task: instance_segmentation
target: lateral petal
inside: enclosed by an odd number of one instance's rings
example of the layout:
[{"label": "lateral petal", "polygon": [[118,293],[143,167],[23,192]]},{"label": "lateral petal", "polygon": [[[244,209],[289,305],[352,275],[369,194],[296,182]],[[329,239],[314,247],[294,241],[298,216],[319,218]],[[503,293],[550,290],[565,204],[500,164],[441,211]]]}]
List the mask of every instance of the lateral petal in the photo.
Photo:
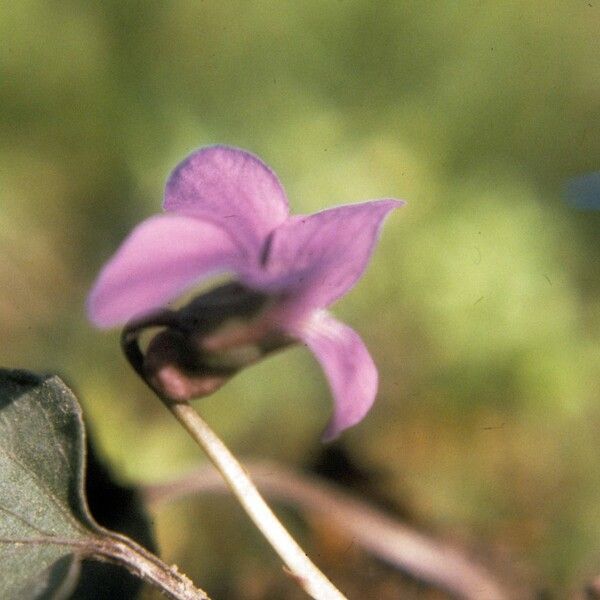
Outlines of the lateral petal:
[{"label": "lateral petal", "polygon": [[136,227],[101,271],[88,298],[87,308],[89,318],[96,326],[104,328],[122,324],[131,319],[139,317],[161,307],[204,278],[217,273],[229,271],[242,271],[248,263],[246,255],[234,241],[229,234],[216,224],[188,216],[169,214],[151,217]]},{"label": "lateral petal", "polygon": [[310,215],[292,217],[273,232],[263,278],[257,285],[266,290],[276,292],[284,292],[295,306],[302,304],[310,308],[325,307],[337,300],[354,286],[366,268],[375,246],[385,217],[395,208],[401,206],[404,202],[391,199],[372,201],[338,207]]}]

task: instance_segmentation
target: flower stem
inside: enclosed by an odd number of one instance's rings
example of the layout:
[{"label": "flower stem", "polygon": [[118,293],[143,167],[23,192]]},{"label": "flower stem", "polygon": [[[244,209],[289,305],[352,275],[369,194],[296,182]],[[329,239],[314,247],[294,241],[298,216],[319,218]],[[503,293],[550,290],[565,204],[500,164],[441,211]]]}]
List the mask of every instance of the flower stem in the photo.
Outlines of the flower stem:
[{"label": "flower stem", "polygon": [[154,386],[145,363],[145,357],[140,347],[140,336],[146,328],[152,327],[173,326],[173,313],[169,311],[162,311],[139,321],[128,324],[121,334],[121,345],[125,355],[135,370],[206,453],[219,471],[229,487],[247,513],[284,562],[293,578],[314,600],[346,600],[343,595],[311,561],[273,513],[258,491],[245,470],[215,433],[186,400],[177,400],[168,398],[161,389]]},{"label": "flower stem", "polygon": [[312,562],[280,522],[261,496],[245,470],[220,439],[188,402],[175,402],[163,399],[167,407],[193,438],[203,449],[220,472],[232,491],[255,524],[279,555],[298,584],[315,600],[346,600],[343,595]]}]

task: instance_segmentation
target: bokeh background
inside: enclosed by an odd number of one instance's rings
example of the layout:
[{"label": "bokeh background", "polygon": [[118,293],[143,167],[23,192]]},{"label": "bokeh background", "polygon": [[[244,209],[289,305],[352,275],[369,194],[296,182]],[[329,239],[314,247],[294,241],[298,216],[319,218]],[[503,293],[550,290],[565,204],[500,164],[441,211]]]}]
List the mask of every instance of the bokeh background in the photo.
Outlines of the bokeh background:
[{"label": "bokeh background", "polygon": [[[134,224],[159,210],[163,183],[171,168],[193,148],[214,143],[233,144],[256,152],[280,174],[295,212],[309,212],[337,204],[393,195],[409,202],[389,219],[371,267],[357,288],[334,308],[334,313],[360,331],[381,371],[378,403],[364,423],[343,436],[342,447],[355,467],[372,475],[371,488],[428,530],[506,559],[536,588],[558,598],[574,593],[600,568],[600,212],[570,202],[564,191],[570,179],[600,168],[600,2],[447,1],[434,3],[386,1],[141,1],[24,0],[0,3],[0,365],[60,373],[78,393],[101,453],[123,482],[155,482],[177,476],[202,461],[199,452],[135,376],[119,353],[117,332],[97,332],[86,321],[83,302],[96,273]],[[321,370],[304,348],[282,353],[243,373],[197,407],[240,455],[265,457],[303,469],[319,458],[321,432],[330,412],[330,396]],[[279,564],[233,502],[200,497],[154,513],[161,552],[218,597],[262,597],[261,578],[279,574]],[[292,525],[310,546],[309,534],[292,518]]]}]

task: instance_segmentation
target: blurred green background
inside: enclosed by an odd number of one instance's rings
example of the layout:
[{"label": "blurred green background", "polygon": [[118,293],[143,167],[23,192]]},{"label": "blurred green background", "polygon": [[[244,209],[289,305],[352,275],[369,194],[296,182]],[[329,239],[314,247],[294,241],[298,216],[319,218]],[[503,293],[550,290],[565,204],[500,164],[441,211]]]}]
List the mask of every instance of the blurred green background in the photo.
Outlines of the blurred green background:
[{"label": "blurred green background", "polygon": [[[376,473],[379,492],[409,508],[415,519],[436,531],[503,552],[560,598],[600,570],[600,212],[578,211],[564,201],[563,187],[568,178],[600,168],[600,4],[594,1],[534,2],[266,1],[142,1],[22,0],[0,6],[0,365],[60,373],[79,394],[101,450],[124,481],[158,481],[178,475],[202,460],[194,446],[133,374],[118,351],[118,332],[95,332],[84,318],[84,298],[97,272],[135,223],[160,209],[163,182],[171,168],[194,148],[213,143],[233,144],[257,153],[280,174],[295,213],[389,195],[409,202],[389,219],[371,266],[360,285],[333,310],[361,333],[381,371],[380,396],[369,418],[342,438],[346,449],[359,467]],[[319,453],[319,434],[330,412],[330,396],[322,373],[306,349],[291,349],[243,373],[198,408],[237,452],[303,467]],[[163,553],[211,591],[218,593],[227,577],[245,581],[259,564],[277,570],[279,564],[232,502],[196,499],[159,512],[155,518]]]}]

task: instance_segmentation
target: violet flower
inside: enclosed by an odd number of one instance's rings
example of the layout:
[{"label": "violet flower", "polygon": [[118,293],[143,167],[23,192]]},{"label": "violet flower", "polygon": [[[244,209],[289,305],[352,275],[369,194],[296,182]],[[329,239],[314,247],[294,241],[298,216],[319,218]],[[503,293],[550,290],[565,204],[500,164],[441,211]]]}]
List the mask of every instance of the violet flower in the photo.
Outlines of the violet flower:
[{"label": "violet flower", "polygon": [[[236,148],[213,146],[193,152],[173,171],[166,185],[164,204],[165,214],[153,216],[136,227],[100,273],[88,300],[88,316],[97,327],[112,327],[150,315],[212,275],[231,273],[239,283],[225,286],[195,300],[176,317],[181,321],[197,324],[217,306],[242,307],[255,304],[258,309],[251,311],[252,327],[227,328],[225,335],[208,335],[215,327],[208,327],[199,341],[204,356],[251,342],[261,347],[264,353],[297,340],[310,348],[326,373],[335,401],[333,415],[323,437],[328,440],[363,419],[375,400],[378,384],[377,370],[362,340],[351,328],[335,319],[326,308],[350,290],[364,273],[386,215],[403,202],[391,198],[331,208],[312,215],[290,216],[286,195],[276,175],[258,157]],[[177,333],[170,332],[154,343],[184,361],[190,340],[176,339],[184,327]],[[211,385],[182,391],[182,396],[212,391]]]}]

